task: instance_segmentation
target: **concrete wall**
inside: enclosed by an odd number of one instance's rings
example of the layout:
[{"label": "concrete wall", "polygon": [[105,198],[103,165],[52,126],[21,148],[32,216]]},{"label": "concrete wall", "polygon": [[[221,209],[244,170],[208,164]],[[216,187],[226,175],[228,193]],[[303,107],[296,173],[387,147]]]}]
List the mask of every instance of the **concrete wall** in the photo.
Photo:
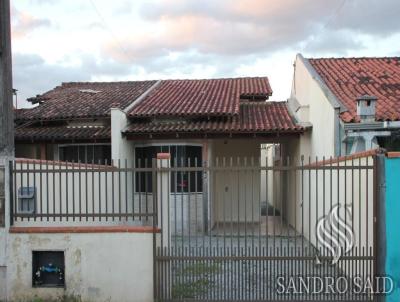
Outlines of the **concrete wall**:
[{"label": "concrete wall", "polygon": [[295,63],[295,68],[292,86],[291,99],[289,102],[292,111],[294,111],[301,122],[310,122],[312,125],[312,130],[301,136],[299,141],[288,150],[288,155],[294,158],[299,158],[303,154],[307,159],[310,155],[314,160],[316,156],[320,157],[324,156],[328,157],[332,156],[336,156],[335,151],[335,147],[336,135],[335,126],[338,121],[337,114],[334,107],[328,98],[327,92],[322,89],[318,81],[307,67],[298,54]]},{"label": "concrete wall", "polygon": [[[316,228],[318,221],[328,213],[334,205],[339,204],[343,207],[344,205],[348,205],[352,207],[352,217],[347,216],[347,222],[351,227],[355,236],[355,247],[368,249],[373,246],[373,202],[374,198],[373,191],[373,169],[357,168],[353,170],[318,170],[306,168],[303,172],[300,170],[290,172],[288,176],[290,185],[288,193],[289,199],[289,222],[301,235],[301,233],[315,246],[317,245]],[[358,159],[354,159],[354,165],[360,167],[373,165],[373,158],[371,156]],[[353,162],[350,160],[339,162],[339,166],[351,166]]]},{"label": "concrete wall", "polygon": [[129,121],[126,113],[121,110],[117,108],[111,108],[111,141],[112,159],[117,161],[118,160],[122,160],[122,161],[126,160],[130,161],[134,159],[134,142],[130,141],[123,137],[121,132],[125,129],[125,127],[129,125]]},{"label": "concrete wall", "polygon": [[[9,240],[10,256],[8,260],[8,298],[13,301],[21,301],[38,297],[43,299],[60,297],[65,294],[79,297],[84,301],[153,301],[153,262],[152,243],[153,235],[144,233],[100,233],[98,234],[10,234]],[[32,288],[32,252],[36,250],[65,251],[65,276],[66,288]]]},{"label": "concrete wall", "polygon": [[400,289],[398,286],[400,283],[400,238],[399,234],[400,224],[399,216],[400,210],[400,205],[399,201],[400,191],[399,181],[400,177],[400,158],[388,158],[385,160],[386,186],[386,203],[385,207],[386,225],[386,253],[385,274],[392,277],[395,285],[394,291],[390,295],[386,297],[386,302],[395,302],[400,301]]}]

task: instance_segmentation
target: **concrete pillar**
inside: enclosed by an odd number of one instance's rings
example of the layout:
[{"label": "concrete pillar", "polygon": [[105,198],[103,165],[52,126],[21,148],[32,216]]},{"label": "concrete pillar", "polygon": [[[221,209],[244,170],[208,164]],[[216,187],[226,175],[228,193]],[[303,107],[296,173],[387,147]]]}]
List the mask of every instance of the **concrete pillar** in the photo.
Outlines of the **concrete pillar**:
[{"label": "concrete pillar", "polygon": [[129,120],[125,112],[118,108],[111,108],[111,147],[112,159],[117,162],[119,158],[123,163],[126,158],[129,162],[133,157],[133,151],[132,144],[128,140],[123,137],[121,131],[123,131],[125,127],[129,125]]},{"label": "concrete pillar", "polygon": [[170,247],[170,233],[171,235],[170,226],[170,211],[169,207],[170,203],[170,153],[157,153],[157,191],[158,227],[161,228],[161,232],[160,247]]}]

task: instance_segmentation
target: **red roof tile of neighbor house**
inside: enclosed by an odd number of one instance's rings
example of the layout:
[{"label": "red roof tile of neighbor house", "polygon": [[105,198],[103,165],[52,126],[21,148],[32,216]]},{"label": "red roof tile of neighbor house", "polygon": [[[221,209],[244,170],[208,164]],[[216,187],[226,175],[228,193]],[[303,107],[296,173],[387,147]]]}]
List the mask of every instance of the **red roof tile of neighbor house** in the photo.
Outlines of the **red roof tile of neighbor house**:
[{"label": "red roof tile of neighbor house", "polygon": [[15,129],[15,140],[20,141],[29,141],[33,140],[50,141],[81,140],[109,140],[111,137],[111,130],[110,126],[102,127],[80,127],[58,126],[20,126]]},{"label": "red roof tile of neighbor house", "polygon": [[385,58],[330,58],[308,59],[310,63],[321,77],[332,92],[347,109],[347,110],[340,115],[344,122],[359,122],[359,117],[357,116],[356,103],[356,98],[365,95],[377,96],[376,121],[387,121],[400,120],[400,57],[387,57]]},{"label": "red roof tile of neighbor house", "polygon": [[292,132],[301,132],[305,129],[298,124],[289,113],[286,102],[245,102],[240,105],[239,115],[222,118],[183,120],[175,120],[171,119],[161,120],[155,120],[151,122],[134,122],[124,130],[124,134],[139,134],[162,133],[174,133],[178,132],[183,133],[193,132],[202,133],[259,133]]},{"label": "red roof tile of neighbor house", "polygon": [[128,82],[79,82],[65,83],[33,99],[32,102],[43,102],[38,106],[31,109],[16,110],[16,120],[49,120],[75,118],[87,118],[108,116],[110,112],[110,108],[114,106],[118,106],[123,109],[130,105],[136,99],[157,82],[155,81],[132,81]]},{"label": "red roof tile of neighbor house", "polygon": [[141,102],[134,106],[130,113],[131,117],[170,116],[195,116],[202,115],[209,116],[234,115],[239,113],[239,104],[241,98],[261,98],[266,99],[273,94],[267,77],[248,77],[246,78],[208,79],[196,80],[165,80],[146,97]]}]

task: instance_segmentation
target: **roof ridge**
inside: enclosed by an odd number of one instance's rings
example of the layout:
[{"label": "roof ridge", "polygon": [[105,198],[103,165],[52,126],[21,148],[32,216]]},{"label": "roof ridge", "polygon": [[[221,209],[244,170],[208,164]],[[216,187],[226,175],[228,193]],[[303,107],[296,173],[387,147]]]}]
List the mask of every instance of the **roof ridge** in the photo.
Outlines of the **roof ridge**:
[{"label": "roof ridge", "polygon": [[313,60],[359,60],[378,59],[393,59],[400,60],[400,56],[381,56],[383,57],[375,56],[370,57],[366,56],[363,56],[359,57],[313,57],[308,57],[304,59]]},{"label": "roof ridge", "polygon": [[134,81],[78,81],[62,82],[61,85],[55,86],[58,87],[80,84],[117,84],[121,83],[122,84],[136,83],[153,82],[158,80],[136,80]]}]

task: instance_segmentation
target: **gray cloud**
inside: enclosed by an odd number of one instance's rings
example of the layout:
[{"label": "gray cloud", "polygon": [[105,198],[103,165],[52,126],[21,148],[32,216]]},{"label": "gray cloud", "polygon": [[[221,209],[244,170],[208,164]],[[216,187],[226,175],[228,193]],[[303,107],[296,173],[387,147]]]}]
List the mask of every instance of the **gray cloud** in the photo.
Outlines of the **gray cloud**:
[{"label": "gray cloud", "polygon": [[267,54],[283,48],[295,48],[305,43],[307,51],[325,51],[332,47],[332,51],[336,50],[342,53],[363,46],[352,38],[359,33],[370,35],[390,35],[399,31],[400,24],[397,20],[397,14],[400,9],[400,2],[396,0],[337,0],[329,1],[307,0],[282,0],[273,2],[262,0],[217,0],[161,0],[159,1],[146,1],[141,7],[141,16],[149,22],[158,23],[163,29],[163,34],[147,33],[142,36],[131,36],[123,37],[124,47],[123,52],[119,46],[112,42],[105,45],[104,50],[107,55],[111,55],[115,59],[136,64],[165,56],[174,51],[180,52],[194,50],[204,54],[211,54],[223,56],[245,56],[257,54]]},{"label": "gray cloud", "polygon": [[122,64],[117,63],[113,61],[97,61],[89,55],[81,55],[81,64],[78,66],[66,66],[62,64],[49,64],[40,56],[33,54],[27,54],[15,53],[13,56],[13,87],[18,89],[18,99],[23,101],[30,97],[40,94],[53,88],[62,82],[77,81],[90,81],[97,77],[108,76],[116,78],[125,76],[135,71],[134,69]]}]

